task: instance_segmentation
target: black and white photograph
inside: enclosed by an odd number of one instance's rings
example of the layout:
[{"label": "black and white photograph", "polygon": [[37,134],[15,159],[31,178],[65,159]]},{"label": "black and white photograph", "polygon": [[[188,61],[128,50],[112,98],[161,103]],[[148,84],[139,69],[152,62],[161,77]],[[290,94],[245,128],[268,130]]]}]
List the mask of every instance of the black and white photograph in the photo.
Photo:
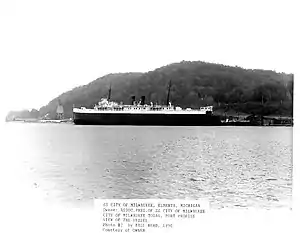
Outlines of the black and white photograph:
[{"label": "black and white photograph", "polygon": [[[296,1],[173,1],[95,0],[81,1],[77,0],[27,1],[14,0],[1,3],[1,43],[0,48],[1,74],[1,181],[3,185],[2,202],[11,209],[9,216],[13,216],[18,205],[25,217],[28,209],[34,207],[55,212],[55,208],[85,212],[93,211],[96,199],[123,201],[146,200],[208,200],[209,210],[219,214],[223,211],[284,211],[290,214],[293,210],[294,165],[293,138],[295,113],[294,86],[296,63],[293,56],[296,44]],[[33,224],[37,232],[43,232],[48,227],[39,228],[39,223],[32,218],[24,223],[30,230]],[[50,218],[42,220],[58,232],[70,232],[51,223]],[[129,232],[151,232],[143,224]],[[127,232],[100,227],[97,232]],[[175,232],[175,229],[162,229],[156,232]],[[193,215],[183,215],[189,219]],[[12,220],[11,225],[19,225]],[[34,216],[42,215],[35,211]],[[77,219],[72,227],[76,228]]]}]

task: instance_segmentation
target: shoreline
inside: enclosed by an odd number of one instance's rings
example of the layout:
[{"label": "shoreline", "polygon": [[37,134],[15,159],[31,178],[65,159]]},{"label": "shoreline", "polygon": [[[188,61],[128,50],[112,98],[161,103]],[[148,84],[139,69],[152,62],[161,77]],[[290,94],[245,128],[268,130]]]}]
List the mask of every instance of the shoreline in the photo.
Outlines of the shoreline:
[{"label": "shoreline", "polygon": [[31,119],[29,120],[23,119],[19,119],[17,120],[5,121],[8,122],[12,122],[27,123],[52,123],[59,124],[57,123],[73,124],[73,120],[68,119],[62,120],[40,120],[36,119],[36,120]]},{"label": "shoreline", "polygon": [[[293,127],[293,124],[272,124],[266,125],[252,124],[249,122],[222,122],[221,125],[217,125],[220,126],[238,126],[236,127],[246,126],[255,127],[253,126],[262,127]],[[35,123],[44,124],[48,123],[55,124],[76,124],[72,121],[74,120],[66,120],[22,120],[6,121],[6,123],[12,122],[15,123]],[[210,125],[213,126],[215,125]]]}]

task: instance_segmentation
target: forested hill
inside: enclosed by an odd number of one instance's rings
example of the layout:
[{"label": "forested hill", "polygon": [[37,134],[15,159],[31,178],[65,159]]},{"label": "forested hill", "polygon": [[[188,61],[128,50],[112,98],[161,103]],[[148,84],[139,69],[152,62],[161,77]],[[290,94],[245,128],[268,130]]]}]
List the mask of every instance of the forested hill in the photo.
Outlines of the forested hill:
[{"label": "forested hill", "polygon": [[61,95],[54,99],[48,104],[40,109],[40,116],[50,113],[51,118],[55,118],[58,101],[61,102],[64,108],[66,117],[72,117],[72,105],[78,106],[92,107],[99,101],[101,97],[106,97],[109,89],[110,83],[112,88],[111,96],[112,100],[120,102],[129,103],[131,95],[135,95],[139,99],[142,95],[146,95],[146,102],[166,103],[169,80],[171,84],[170,98],[173,104],[182,107],[190,107],[197,108],[204,104],[214,104],[216,112],[234,111],[267,115],[292,115],[293,109],[293,74],[277,73],[273,71],[263,70],[252,70],[209,63],[201,62],[191,62],[183,61],[183,62],[171,64],[146,73],[132,73],[110,74],[100,78],[86,85],[78,87]]}]

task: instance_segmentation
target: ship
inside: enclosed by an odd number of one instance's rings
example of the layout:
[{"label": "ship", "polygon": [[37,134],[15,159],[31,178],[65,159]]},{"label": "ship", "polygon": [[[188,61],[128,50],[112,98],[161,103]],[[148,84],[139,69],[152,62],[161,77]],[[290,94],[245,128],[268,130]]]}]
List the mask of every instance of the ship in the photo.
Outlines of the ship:
[{"label": "ship", "polygon": [[145,100],[145,96],[141,96],[140,100],[136,101],[135,96],[131,96],[131,103],[127,105],[120,103],[111,100],[111,84],[110,86],[107,98],[102,98],[93,108],[79,107],[73,107],[73,122],[77,125],[129,125],[152,126],[216,126],[221,125],[220,117],[213,114],[213,106],[203,106],[198,109],[186,108],[184,109],[178,106],[174,106],[169,100],[170,94],[171,81],[170,80],[168,91],[167,100],[165,105],[154,104],[151,101],[148,105]]}]

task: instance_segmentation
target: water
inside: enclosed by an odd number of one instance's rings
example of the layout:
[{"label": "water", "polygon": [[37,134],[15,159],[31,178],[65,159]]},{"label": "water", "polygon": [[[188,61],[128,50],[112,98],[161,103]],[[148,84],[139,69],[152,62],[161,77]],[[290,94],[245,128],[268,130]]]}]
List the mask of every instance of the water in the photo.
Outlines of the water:
[{"label": "water", "polygon": [[44,201],[65,206],[88,207],[92,205],[94,198],[151,198],[182,199],[189,198],[193,199],[205,197],[210,199],[212,209],[233,208],[245,208],[249,207],[266,209],[291,207],[292,185],[292,128],[286,127],[275,128],[271,127],[145,127],[123,126],[77,126],[69,124],[6,123],[4,130],[6,151],[1,158],[2,171],[6,172],[6,177],[15,177],[14,182],[9,185],[16,187],[26,187],[42,196]]}]

